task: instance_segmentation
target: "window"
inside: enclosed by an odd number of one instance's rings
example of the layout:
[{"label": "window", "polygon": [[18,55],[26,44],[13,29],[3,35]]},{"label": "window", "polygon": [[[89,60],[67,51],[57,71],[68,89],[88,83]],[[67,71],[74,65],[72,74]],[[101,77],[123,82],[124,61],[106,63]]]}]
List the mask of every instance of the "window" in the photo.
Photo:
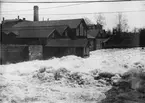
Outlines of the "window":
[{"label": "window", "polygon": [[79,29],[77,27],[76,31],[76,35],[79,36]]},{"label": "window", "polygon": [[84,36],[87,36],[87,30],[84,30]]},{"label": "window", "polygon": [[65,31],[65,37],[67,37],[67,31]]},{"label": "window", "polygon": [[82,23],[80,25],[80,36],[83,36],[84,34],[83,30],[84,30]]},{"label": "window", "polygon": [[53,33],[51,37],[54,39],[55,38],[54,33]]},{"label": "window", "polygon": [[89,54],[89,49],[90,48],[86,47],[84,49],[84,54],[87,55]]}]

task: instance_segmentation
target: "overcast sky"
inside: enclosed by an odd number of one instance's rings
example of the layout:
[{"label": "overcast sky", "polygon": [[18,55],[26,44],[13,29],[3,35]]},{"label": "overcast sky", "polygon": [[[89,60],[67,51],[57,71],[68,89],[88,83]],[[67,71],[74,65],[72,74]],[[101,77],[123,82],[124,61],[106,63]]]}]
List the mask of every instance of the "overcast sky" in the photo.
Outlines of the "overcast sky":
[{"label": "overcast sky", "polygon": [[[5,3],[1,3],[0,8],[1,6],[1,10],[0,12],[1,14],[0,19],[1,22],[3,16],[6,19],[12,19],[17,18],[18,14],[20,17],[21,18],[25,18],[28,20],[33,20],[33,7],[34,5],[38,5],[39,7],[39,20],[47,20],[48,17],[50,20],[59,19],[63,19],[82,18],[86,17],[88,18],[93,22],[95,22],[95,15],[98,15],[95,13],[104,12],[110,12],[129,11],[134,11],[145,10],[145,1],[143,0],[144,1],[130,2],[125,2],[107,3],[97,3],[99,2],[94,3],[90,3],[78,5],[70,4],[47,4],[49,3],[41,4],[37,3],[33,4],[25,4],[17,3],[19,4]],[[139,12],[127,12],[123,13],[124,16],[128,21],[129,28],[132,29],[135,27],[139,28],[144,27],[145,27],[145,11]],[[102,13],[102,15],[104,15],[106,23],[105,28],[110,28],[114,27],[117,23],[117,13]],[[70,15],[49,15],[52,14],[72,14],[76,13],[91,13],[93,14],[88,14]],[[17,0],[20,1],[43,1],[41,0]],[[77,0],[56,0],[59,1],[79,1]],[[73,6],[59,7],[66,5],[74,5]],[[54,1],[52,0],[42,0],[45,1]],[[56,7],[59,6],[58,8],[53,8],[51,7]],[[12,0],[10,1],[14,1],[16,0]],[[80,1],[82,0],[78,0]],[[8,1],[10,0],[7,0]]]}]

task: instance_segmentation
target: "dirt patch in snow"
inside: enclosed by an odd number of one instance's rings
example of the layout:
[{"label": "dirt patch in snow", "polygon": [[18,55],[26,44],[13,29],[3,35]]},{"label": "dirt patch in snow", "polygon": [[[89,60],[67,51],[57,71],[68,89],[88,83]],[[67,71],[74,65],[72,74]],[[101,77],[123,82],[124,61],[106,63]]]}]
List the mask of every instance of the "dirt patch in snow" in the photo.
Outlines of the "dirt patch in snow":
[{"label": "dirt patch in snow", "polygon": [[145,101],[145,65],[142,64],[138,62],[136,63],[134,63],[134,67],[135,68],[131,69],[123,74],[119,80],[120,81],[114,82],[114,83],[112,88],[105,93],[106,94],[106,98],[100,102],[98,103],[144,103]]}]

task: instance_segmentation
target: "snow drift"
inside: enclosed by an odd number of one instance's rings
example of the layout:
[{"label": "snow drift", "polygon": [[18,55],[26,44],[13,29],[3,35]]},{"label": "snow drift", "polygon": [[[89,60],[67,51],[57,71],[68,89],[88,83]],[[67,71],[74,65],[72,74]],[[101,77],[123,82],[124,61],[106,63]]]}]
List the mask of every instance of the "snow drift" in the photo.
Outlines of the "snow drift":
[{"label": "snow drift", "polygon": [[3,103],[94,103],[98,102],[104,98],[105,98],[104,92],[110,88],[110,82],[105,79],[98,80],[94,79],[101,73],[110,73],[114,75],[114,79],[118,74],[120,75],[131,69],[139,67],[145,65],[145,49],[139,48],[134,48],[130,49],[113,49],[99,50],[91,52],[90,57],[86,58],[83,58],[71,55],[60,58],[54,58],[47,60],[38,60],[23,62],[14,64],[0,65],[0,100]]}]

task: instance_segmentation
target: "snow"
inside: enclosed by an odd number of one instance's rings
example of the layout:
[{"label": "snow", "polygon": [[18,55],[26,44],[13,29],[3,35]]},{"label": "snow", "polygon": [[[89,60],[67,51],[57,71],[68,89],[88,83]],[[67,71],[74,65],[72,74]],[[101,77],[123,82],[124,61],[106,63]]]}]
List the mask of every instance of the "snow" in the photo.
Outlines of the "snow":
[{"label": "snow", "polygon": [[[90,57],[83,58],[71,55],[60,58],[54,58],[47,60],[39,60],[29,61],[13,64],[1,65],[0,68],[0,100],[3,103],[57,103],[94,103],[98,102],[102,99],[105,98],[104,92],[108,90],[111,87],[107,86],[103,86],[97,87],[96,85],[92,85],[94,82],[90,75],[85,75],[90,73],[90,71],[96,70],[99,72],[107,72],[119,74],[122,74],[130,69],[135,68],[135,64],[140,65],[145,65],[145,49],[139,48],[133,48],[129,49],[111,49],[97,50],[90,53]],[[65,68],[69,71],[73,73],[74,72],[78,72],[84,74],[83,79],[88,80],[90,84],[92,80],[92,84],[81,86],[79,86],[65,79],[65,78],[58,81],[53,80],[53,79],[48,81],[48,80],[41,81],[35,77],[41,68],[46,68],[47,72],[52,72],[51,74],[45,73],[41,74],[41,76],[45,75],[45,79],[47,79],[51,76],[52,78],[53,74],[53,70],[57,70],[61,68]]]}]

